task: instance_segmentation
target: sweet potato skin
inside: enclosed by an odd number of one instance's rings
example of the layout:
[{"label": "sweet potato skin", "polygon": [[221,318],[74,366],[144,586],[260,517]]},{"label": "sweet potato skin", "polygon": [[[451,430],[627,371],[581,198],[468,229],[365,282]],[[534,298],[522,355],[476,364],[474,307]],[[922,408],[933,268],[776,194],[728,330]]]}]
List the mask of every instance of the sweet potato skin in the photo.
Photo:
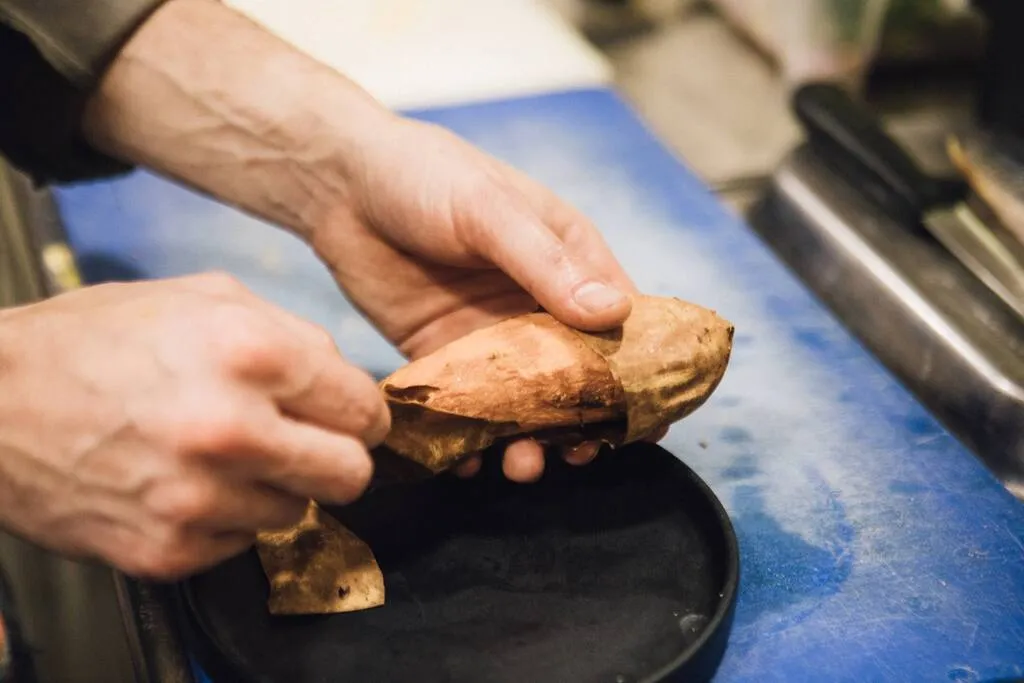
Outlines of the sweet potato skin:
[{"label": "sweet potato skin", "polygon": [[[384,444],[400,461],[432,473],[442,472],[467,455],[487,448],[504,439],[529,436],[545,444],[596,438],[614,445],[633,442],[692,413],[711,396],[724,376],[732,351],[733,325],[712,311],[674,298],[638,296],[629,319],[618,329],[596,334],[571,329],[543,312],[515,317],[470,334],[396,371],[380,384],[392,413],[392,429]],[[289,530],[260,533],[256,546],[270,585],[269,611],[276,615],[340,613],[383,605],[385,594],[383,576],[370,548],[311,501],[305,520]]]},{"label": "sweet potato skin", "polygon": [[628,320],[619,328],[603,333],[586,333],[567,327],[544,312],[517,316],[465,336],[399,369],[380,384],[392,413],[392,427],[385,446],[439,473],[464,457],[509,437],[546,435],[597,424],[620,425],[610,433],[605,429],[602,440],[615,445],[633,442],[692,413],[708,399],[722,380],[731,355],[734,326],[708,309],[675,298],[638,295]]},{"label": "sweet potato skin", "polygon": [[257,535],[256,547],[261,563],[270,585],[268,608],[273,615],[327,614],[363,610],[383,605],[385,597],[383,574],[369,546],[311,501],[303,520],[291,528],[278,531],[264,531]]}]

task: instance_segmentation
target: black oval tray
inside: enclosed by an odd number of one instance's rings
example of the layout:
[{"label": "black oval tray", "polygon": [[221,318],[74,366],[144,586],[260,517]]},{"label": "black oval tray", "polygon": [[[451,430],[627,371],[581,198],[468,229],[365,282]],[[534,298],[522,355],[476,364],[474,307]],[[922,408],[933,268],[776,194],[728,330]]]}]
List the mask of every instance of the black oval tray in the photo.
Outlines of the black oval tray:
[{"label": "black oval tray", "polygon": [[478,478],[463,480],[448,476],[376,489],[351,506],[330,511],[371,545],[385,574],[387,603],[377,609],[331,616],[273,617],[266,610],[267,583],[254,550],[178,585],[179,614],[189,647],[212,682],[309,683],[322,681],[448,683],[642,683],[710,680],[721,658],[730,629],[739,576],[738,544],[728,516],[711,490],[689,467],[659,446],[640,444],[604,452],[588,467],[572,467],[552,458],[541,482],[524,486],[505,481],[492,457]]}]

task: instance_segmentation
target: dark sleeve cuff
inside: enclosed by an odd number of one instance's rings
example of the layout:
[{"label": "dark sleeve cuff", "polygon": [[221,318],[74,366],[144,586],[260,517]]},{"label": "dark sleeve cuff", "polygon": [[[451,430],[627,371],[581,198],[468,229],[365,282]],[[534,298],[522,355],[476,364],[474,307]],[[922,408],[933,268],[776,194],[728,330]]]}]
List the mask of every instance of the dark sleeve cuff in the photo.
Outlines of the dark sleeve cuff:
[{"label": "dark sleeve cuff", "polygon": [[42,184],[87,180],[127,172],[131,167],[97,152],[83,140],[80,130],[82,114],[89,96],[123,45],[134,32],[165,0],[0,0],[0,106],[0,151],[17,167]]}]

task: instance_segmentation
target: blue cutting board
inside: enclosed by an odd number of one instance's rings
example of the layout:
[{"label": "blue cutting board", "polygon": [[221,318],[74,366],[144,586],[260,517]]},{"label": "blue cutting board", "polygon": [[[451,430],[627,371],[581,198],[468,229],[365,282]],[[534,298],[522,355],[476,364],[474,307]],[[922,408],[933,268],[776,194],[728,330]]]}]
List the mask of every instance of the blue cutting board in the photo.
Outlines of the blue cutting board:
[{"label": "blue cutting board", "polygon": [[[737,327],[733,362],[717,393],[700,411],[675,427],[663,444],[698,471],[724,501],[737,527],[742,552],[742,578],[734,630],[718,681],[983,681],[1024,675],[1024,508],[788,273],[742,222],[726,210],[699,179],[669,153],[614,91],[593,89],[411,113],[443,125],[543,181],[593,218],[640,287],[648,292],[682,297],[717,309]],[[396,368],[403,360],[349,307],[311,251],[294,237],[145,172],[125,178],[59,190],[58,199],[73,244],[91,278],[163,277],[214,269],[230,271],[264,297],[330,329],[347,356],[378,374]]]}]

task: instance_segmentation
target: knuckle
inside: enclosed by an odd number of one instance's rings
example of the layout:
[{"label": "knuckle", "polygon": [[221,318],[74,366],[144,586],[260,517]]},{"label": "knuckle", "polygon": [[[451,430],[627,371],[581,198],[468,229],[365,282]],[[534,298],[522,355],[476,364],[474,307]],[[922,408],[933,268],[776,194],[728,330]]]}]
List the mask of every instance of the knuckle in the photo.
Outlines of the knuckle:
[{"label": "knuckle", "polygon": [[148,506],[155,515],[173,527],[188,525],[208,518],[215,512],[217,501],[216,492],[209,486],[196,482],[183,482],[156,488],[149,497]]},{"label": "knuckle", "polygon": [[329,373],[320,373],[331,377],[333,382],[332,388],[338,407],[338,420],[336,427],[372,446],[382,441],[390,430],[391,422],[391,414],[380,387],[371,375],[364,370],[348,364],[344,364]]},{"label": "knuckle", "polygon": [[333,335],[321,326],[312,325],[309,333],[311,345],[320,350],[328,351],[337,353],[337,347]]},{"label": "knuckle", "polygon": [[542,250],[539,256],[547,265],[551,272],[562,272],[567,268],[575,266],[569,253],[562,242],[554,242],[545,249]]},{"label": "knuckle", "polygon": [[276,340],[278,335],[272,325],[268,325],[253,312],[242,306],[225,306],[217,309],[209,323],[209,333],[221,361],[230,364],[248,364],[262,362],[272,358],[278,352]]},{"label": "knuckle", "polygon": [[317,326],[310,325],[307,329],[298,331],[297,337],[294,341],[301,341],[301,351],[296,344],[296,352],[283,351],[285,345],[281,344],[282,351],[276,353],[275,358],[282,358],[277,363],[277,372],[273,373],[273,367],[265,360],[263,377],[281,386],[283,391],[295,397],[302,396],[313,390],[324,380],[331,376],[331,371],[344,361],[330,333]]},{"label": "knuckle", "polygon": [[568,245],[584,245],[602,239],[596,229],[583,218],[577,215],[571,209],[553,210],[553,215],[548,219],[563,242]]},{"label": "knuckle", "polygon": [[245,449],[252,441],[252,431],[243,409],[230,400],[197,400],[191,405],[181,410],[173,421],[172,429],[183,450],[182,455],[204,455],[233,452]]},{"label": "knuckle", "polygon": [[391,422],[390,412],[385,402],[378,396],[374,395],[372,399],[367,399],[353,402],[352,417],[355,431],[371,446],[375,446],[382,442],[390,430]]},{"label": "knuckle", "polygon": [[505,187],[488,174],[480,174],[460,187],[452,197],[453,223],[457,233],[467,243],[485,246],[496,233],[502,229],[494,224],[493,216],[508,216],[518,211]]},{"label": "knuckle", "polygon": [[282,353],[281,347],[268,337],[252,335],[236,339],[234,343],[228,348],[223,349],[222,363],[225,370],[233,376],[256,376],[261,377],[276,376],[285,372],[287,354]]},{"label": "knuckle", "polygon": [[151,542],[142,545],[134,550],[123,565],[123,569],[129,574],[140,578],[159,581],[172,581],[177,580],[187,575],[194,565],[190,558],[190,554],[183,552],[178,544],[172,544],[168,542]]},{"label": "knuckle", "polygon": [[217,270],[202,273],[192,276],[193,281],[201,288],[205,291],[218,294],[237,294],[246,291],[245,286],[234,276],[224,271]]},{"label": "knuckle", "polygon": [[464,189],[466,201],[475,207],[483,208],[494,202],[508,203],[507,189],[492,174],[481,173],[476,175],[470,180],[466,182]]},{"label": "knuckle", "polygon": [[141,579],[155,579],[156,568],[154,556],[147,546],[139,546],[116,563],[120,569],[129,575]]}]

